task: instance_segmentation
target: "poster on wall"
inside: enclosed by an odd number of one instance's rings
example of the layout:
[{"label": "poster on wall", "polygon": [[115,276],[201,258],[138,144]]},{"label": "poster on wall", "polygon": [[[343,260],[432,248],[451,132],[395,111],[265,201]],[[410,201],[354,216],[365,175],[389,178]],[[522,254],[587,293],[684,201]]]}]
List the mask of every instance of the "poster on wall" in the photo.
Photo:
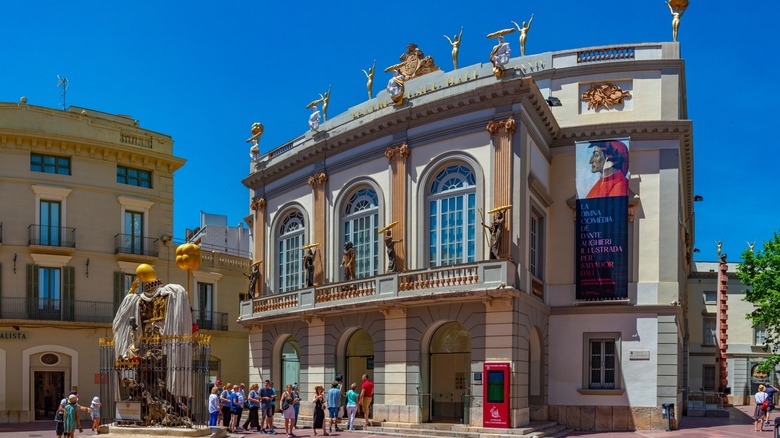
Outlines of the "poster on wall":
[{"label": "poster on wall", "polygon": [[627,298],[628,258],[627,244],[628,232],[628,215],[629,138],[576,142],[576,186],[577,190],[576,213],[576,252],[575,256],[576,270],[576,300],[607,300]]}]

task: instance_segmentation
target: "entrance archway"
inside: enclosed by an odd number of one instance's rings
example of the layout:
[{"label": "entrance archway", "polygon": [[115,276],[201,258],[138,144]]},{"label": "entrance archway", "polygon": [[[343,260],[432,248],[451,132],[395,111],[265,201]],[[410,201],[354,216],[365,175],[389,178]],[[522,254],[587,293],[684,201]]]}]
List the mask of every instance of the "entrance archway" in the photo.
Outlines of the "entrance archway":
[{"label": "entrance archway", "polygon": [[429,369],[428,380],[430,384],[430,395],[429,418],[431,422],[461,423],[468,417],[464,414],[467,407],[465,403],[466,388],[470,388],[470,376],[471,346],[467,329],[458,322],[449,322],[438,328],[431,338],[429,350]]},{"label": "entrance archway", "polygon": [[352,383],[357,383],[358,387],[358,392],[360,392],[361,379],[363,374],[368,374],[373,380],[374,358],[374,344],[372,338],[366,330],[362,329],[358,329],[348,339],[345,352],[345,362],[344,389],[347,390]]},{"label": "entrance archway", "polygon": [[278,388],[284,388],[288,384],[294,384],[300,382],[300,348],[298,342],[294,337],[290,336],[285,342],[282,348],[281,361],[281,381],[278,386]]}]

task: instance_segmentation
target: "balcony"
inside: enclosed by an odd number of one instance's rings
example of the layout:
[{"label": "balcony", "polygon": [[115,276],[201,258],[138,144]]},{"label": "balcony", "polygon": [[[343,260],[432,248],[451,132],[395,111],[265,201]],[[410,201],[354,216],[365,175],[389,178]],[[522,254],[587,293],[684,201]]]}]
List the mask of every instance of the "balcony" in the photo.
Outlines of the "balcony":
[{"label": "balcony", "polygon": [[120,233],[114,236],[115,242],[115,254],[122,256],[129,256],[129,260],[145,260],[151,258],[157,258],[159,254],[157,242],[159,240],[155,238],[144,237],[137,235]]},{"label": "balcony", "polygon": [[60,321],[106,323],[112,323],[114,318],[114,303],[106,302],[75,300],[70,301],[58,299],[15,297],[0,298],[0,319],[36,320],[43,321]]},{"label": "balcony", "polygon": [[28,228],[28,245],[32,247],[37,247],[43,249],[60,249],[70,253],[75,247],[75,228],[46,225],[31,224]]},{"label": "balcony", "polygon": [[245,321],[251,319],[270,319],[313,311],[320,311],[348,306],[353,307],[368,307],[381,305],[402,304],[407,301],[428,302],[444,299],[475,295],[477,291],[481,293],[491,290],[497,290],[514,283],[515,265],[508,260],[489,260],[474,263],[389,274],[309,288],[244,301],[240,302],[240,319]]},{"label": "balcony", "polygon": [[228,331],[228,313],[194,310],[192,312],[193,322],[196,323],[199,329],[208,330],[213,330]]}]

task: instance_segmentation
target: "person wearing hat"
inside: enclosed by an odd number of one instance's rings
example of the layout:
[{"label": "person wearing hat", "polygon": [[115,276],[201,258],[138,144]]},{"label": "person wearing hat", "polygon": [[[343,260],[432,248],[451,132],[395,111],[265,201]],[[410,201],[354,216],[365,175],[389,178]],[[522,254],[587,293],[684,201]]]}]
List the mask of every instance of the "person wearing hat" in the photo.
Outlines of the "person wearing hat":
[{"label": "person wearing hat", "polygon": [[67,399],[67,403],[64,408],[65,410],[63,425],[64,433],[64,438],[73,438],[75,430],[79,425],[78,422],[78,397],[74,394],[70,394]]},{"label": "person wearing hat", "polygon": [[95,396],[92,400],[92,402],[90,406],[91,412],[90,411],[92,422],[92,430],[94,431],[99,429],[100,423],[100,411],[101,403],[99,397]]},{"label": "person wearing hat", "polygon": [[628,196],[628,182],[627,177],[629,164],[628,157],[628,149],[623,142],[614,140],[608,141],[600,141],[592,142],[588,147],[594,149],[588,163],[590,164],[592,173],[601,173],[600,177],[590,190],[586,197],[587,199],[609,197]]},{"label": "person wearing hat", "polygon": [[68,397],[61,399],[61,406],[66,406],[69,402],[69,396],[75,396],[76,400],[76,414],[75,418],[76,424],[76,429],[77,427],[81,433],[83,430],[80,422],[80,418],[78,412],[83,411],[91,412],[91,409],[84,406],[78,405],[78,392],[74,390],[69,392]]}]

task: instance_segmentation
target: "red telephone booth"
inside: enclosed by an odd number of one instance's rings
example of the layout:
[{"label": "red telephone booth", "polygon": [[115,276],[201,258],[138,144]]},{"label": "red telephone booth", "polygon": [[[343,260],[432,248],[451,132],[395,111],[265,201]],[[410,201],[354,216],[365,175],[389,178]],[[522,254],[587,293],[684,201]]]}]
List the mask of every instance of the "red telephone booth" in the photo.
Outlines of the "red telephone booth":
[{"label": "red telephone booth", "polygon": [[484,363],[483,406],[483,427],[504,428],[509,428],[510,371],[510,363]]}]

